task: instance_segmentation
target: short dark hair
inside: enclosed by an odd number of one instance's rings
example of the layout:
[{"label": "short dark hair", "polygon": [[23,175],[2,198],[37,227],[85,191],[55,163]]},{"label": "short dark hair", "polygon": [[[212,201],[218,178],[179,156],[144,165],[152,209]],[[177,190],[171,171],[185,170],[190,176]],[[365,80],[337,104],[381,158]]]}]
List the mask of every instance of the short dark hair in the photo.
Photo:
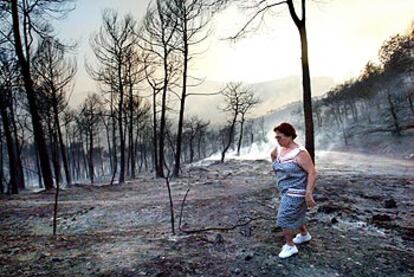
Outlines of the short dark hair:
[{"label": "short dark hair", "polygon": [[295,128],[289,123],[285,122],[284,122],[274,127],[273,131],[275,132],[277,131],[284,134],[285,136],[292,137],[292,139],[295,139],[297,136]]}]

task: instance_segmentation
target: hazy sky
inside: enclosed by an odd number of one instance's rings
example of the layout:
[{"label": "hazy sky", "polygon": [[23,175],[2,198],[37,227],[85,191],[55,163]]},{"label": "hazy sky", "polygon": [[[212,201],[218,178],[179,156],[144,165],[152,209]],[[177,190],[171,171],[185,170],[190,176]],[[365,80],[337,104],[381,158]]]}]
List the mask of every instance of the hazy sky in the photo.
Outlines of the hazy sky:
[{"label": "hazy sky", "polygon": [[[397,33],[405,33],[414,18],[414,0],[326,0],[324,1],[309,1],[307,19],[311,76],[328,76],[339,82],[358,75],[368,60],[376,60],[378,50],[384,40]],[[235,43],[219,39],[234,34],[245,21],[236,9],[228,9],[219,14],[214,21],[215,26],[210,40],[203,49],[208,50],[193,65],[192,69],[195,75],[216,81],[230,81],[241,80],[247,82],[260,82],[292,75],[301,75],[299,34],[288,14],[287,6],[280,6],[273,15],[266,18],[266,23],[259,31]],[[56,24],[62,38],[76,40],[79,44],[78,64],[79,68],[75,90],[72,102],[79,102],[88,91],[96,91],[96,84],[89,79],[83,68],[84,59],[92,60],[88,39],[91,34],[97,31],[101,23],[101,13],[104,8],[114,8],[122,14],[131,13],[138,19],[142,18],[149,0],[78,0],[76,9],[63,21]]]}]

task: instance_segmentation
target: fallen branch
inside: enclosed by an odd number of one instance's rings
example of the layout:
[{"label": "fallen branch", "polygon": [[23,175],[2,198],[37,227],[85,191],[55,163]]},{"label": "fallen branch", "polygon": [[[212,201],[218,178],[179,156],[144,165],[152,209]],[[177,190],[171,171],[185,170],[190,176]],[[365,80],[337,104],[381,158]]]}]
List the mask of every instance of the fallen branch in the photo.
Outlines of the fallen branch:
[{"label": "fallen branch", "polygon": [[210,231],[228,231],[236,229],[236,228],[245,226],[256,220],[275,220],[272,218],[267,218],[260,216],[259,217],[251,218],[249,218],[249,220],[243,223],[240,223],[232,226],[226,227],[210,227],[198,229],[189,230],[179,229],[184,233],[189,234],[205,232]]}]

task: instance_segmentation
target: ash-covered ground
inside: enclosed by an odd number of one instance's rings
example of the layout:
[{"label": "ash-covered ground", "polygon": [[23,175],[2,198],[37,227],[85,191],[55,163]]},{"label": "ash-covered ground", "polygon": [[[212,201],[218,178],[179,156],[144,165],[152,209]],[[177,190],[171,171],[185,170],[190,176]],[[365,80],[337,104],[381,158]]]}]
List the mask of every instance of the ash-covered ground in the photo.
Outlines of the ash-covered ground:
[{"label": "ash-covered ground", "polygon": [[[92,276],[335,276],[414,276],[414,162],[335,152],[319,153],[317,164],[319,174],[315,196],[318,206],[308,213],[308,225],[314,240],[299,247],[299,255],[281,261],[277,256],[283,243],[282,231],[275,226],[275,215],[278,205],[278,195],[270,161],[262,160],[232,160],[223,164],[211,161],[185,167],[181,178],[171,180],[174,203],[176,235],[171,234],[170,211],[166,181],[146,175],[122,185],[77,185],[64,189],[60,196],[58,238],[51,237],[54,193],[39,193],[27,192],[14,196],[2,196],[0,203],[0,276]],[[181,231],[178,226],[182,207]],[[189,188],[187,198],[183,206],[182,201]],[[190,232],[207,228],[211,231]]]}]

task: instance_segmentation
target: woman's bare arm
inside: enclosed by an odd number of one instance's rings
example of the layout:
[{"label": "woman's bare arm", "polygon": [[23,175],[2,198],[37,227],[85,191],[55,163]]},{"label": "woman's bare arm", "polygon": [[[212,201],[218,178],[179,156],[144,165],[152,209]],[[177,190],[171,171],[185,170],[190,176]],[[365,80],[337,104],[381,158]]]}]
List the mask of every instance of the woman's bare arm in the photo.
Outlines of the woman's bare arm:
[{"label": "woman's bare arm", "polygon": [[272,162],[274,162],[277,158],[277,148],[275,147],[271,153],[270,155],[271,157]]}]

